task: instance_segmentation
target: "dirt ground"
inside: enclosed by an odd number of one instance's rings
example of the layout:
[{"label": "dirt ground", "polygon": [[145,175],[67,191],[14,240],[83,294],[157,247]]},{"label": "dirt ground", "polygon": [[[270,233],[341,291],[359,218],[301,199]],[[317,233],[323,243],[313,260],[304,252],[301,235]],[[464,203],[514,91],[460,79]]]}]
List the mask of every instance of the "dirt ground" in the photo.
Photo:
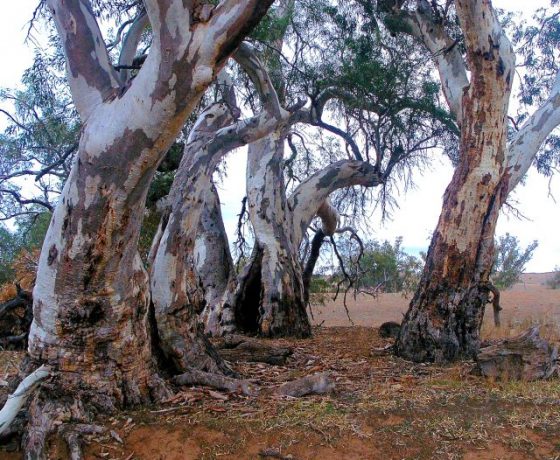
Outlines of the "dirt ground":
[{"label": "dirt ground", "polygon": [[[285,366],[251,363],[232,363],[233,367],[242,375],[264,388],[317,372],[328,372],[337,384],[334,392],[328,395],[293,398],[266,395],[266,390],[253,397],[196,387],[182,388],[165,404],[98,420],[107,430],[107,434],[88,441],[86,459],[152,460],[215,459],[442,459],[560,459],[560,379],[534,383],[492,382],[471,374],[473,363],[445,367],[408,363],[380,350],[392,341],[379,338],[375,327],[387,320],[399,320],[407,301],[398,295],[386,294],[376,300],[362,299],[350,304],[350,313],[356,325],[350,327],[343,306],[330,304],[315,310],[315,322],[324,326],[315,328],[313,338],[306,340],[277,340],[272,343],[293,347],[293,355]],[[504,327],[497,332],[490,323],[484,326],[488,336],[508,335],[534,321],[548,324],[560,315],[560,293],[541,286],[542,277],[527,275],[524,284],[504,293]],[[17,367],[11,354],[0,358],[0,377],[13,373]],[[21,453],[0,451],[0,459],[21,459]],[[63,447],[52,458],[68,458]]]}]

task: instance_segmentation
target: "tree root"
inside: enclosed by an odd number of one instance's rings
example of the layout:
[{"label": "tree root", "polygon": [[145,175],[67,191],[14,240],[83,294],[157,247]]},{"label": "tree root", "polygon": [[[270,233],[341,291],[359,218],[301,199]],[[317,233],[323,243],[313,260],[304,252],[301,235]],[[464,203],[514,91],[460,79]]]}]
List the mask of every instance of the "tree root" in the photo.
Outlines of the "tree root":
[{"label": "tree root", "polygon": [[328,373],[318,373],[288,382],[276,387],[268,388],[260,388],[252,383],[248,380],[235,379],[218,374],[205,372],[194,369],[192,369],[172,379],[178,385],[199,385],[206,386],[220,390],[224,390],[234,392],[240,392],[248,396],[255,396],[262,390],[267,394],[273,394],[283,396],[300,397],[312,394],[325,394],[334,390],[335,384],[331,377]]},{"label": "tree root", "polygon": [[70,454],[71,460],[83,460],[83,437],[87,435],[97,435],[105,433],[105,428],[96,425],[80,424],[64,424],[59,428],[58,432],[67,444]]},{"label": "tree root", "polygon": [[29,397],[36,389],[40,383],[50,375],[50,368],[46,366],[42,366],[23,379],[23,380],[18,386],[14,393],[9,396],[4,406],[0,412],[0,436],[5,435],[9,430],[11,424]]},{"label": "tree root", "polygon": [[182,374],[173,378],[174,382],[179,385],[201,385],[223,390],[242,393],[249,396],[255,395],[258,391],[257,387],[250,383],[248,380],[236,379],[219,374],[206,372],[192,368]]}]

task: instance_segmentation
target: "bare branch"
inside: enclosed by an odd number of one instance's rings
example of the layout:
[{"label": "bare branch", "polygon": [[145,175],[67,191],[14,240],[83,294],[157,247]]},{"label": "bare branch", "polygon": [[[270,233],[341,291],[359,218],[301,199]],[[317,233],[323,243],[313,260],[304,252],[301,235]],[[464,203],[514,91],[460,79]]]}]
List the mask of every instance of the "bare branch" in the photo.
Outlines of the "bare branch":
[{"label": "bare branch", "polygon": [[509,190],[512,190],[526,173],[531,165],[535,156],[543,143],[551,132],[560,124],[560,71],[557,76],[548,99],[523,125],[519,131],[517,131],[508,146],[507,159],[507,163],[512,175],[509,185]]},{"label": "bare branch", "polygon": [[144,31],[149,24],[149,19],[146,12],[142,12],[139,16],[135,18],[124,39],[118,63],[120,69],[120,75],[122,83],[126,83],[130,77],[130,71],[126,69],[126,66],[132,67],[134,63],[134,59],[136,55],[137,49],[142,37]]},{"label": "bare branch", "polygon": [[111,64],[101,32],[88,0],[48,0],[47,3],[54,19],[60,36],[66,57],[69,83],[74,101],[81,118],[85,121],[96,107],[116,92],[119,87],[118,77]]},{"label": "bare branch", "polygon": [[456,118],[459,125],[461,124],[462,112],[462,103],[463,89],[468,86],[469,82],[466,71],[466,66],[460,51],[455,42],[445,31],[444,24],[435,17],[430,3],[426,0],[419,0],[417,9],[412,13],[401,11],[397,13],[398,17],[408,25],[410,34],[421,41],[431,53],[436,63],[440,77],[444,94],[451,112]]},{"label": "bare branch", "polygon": [[257,56],[254,49],[249,45],[243,42],[233,56],[236,61],[249,76],[256,88],[264,108],[266,111],[279,117],[282,111],[277,93],[272,83],[269,75],[264,66]]},{"label": "bare branch", "polygon": [[343,160],[329,165],[300,184],[289,198],[288,205],[293,212],[294,226],[294,243],[298,248],[308,226],[320,207],[331,193],[338,189],[358,185],[369,187],[378,185],[382,182],[379,171],[371,163],[353,160]]}]

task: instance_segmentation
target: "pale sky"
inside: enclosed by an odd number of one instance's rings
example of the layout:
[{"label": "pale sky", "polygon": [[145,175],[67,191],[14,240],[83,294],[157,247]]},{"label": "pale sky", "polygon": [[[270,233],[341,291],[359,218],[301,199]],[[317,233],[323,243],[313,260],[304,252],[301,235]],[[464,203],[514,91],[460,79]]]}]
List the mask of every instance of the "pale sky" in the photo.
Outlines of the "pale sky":
[{"label": "pale sky", "polygon": [[[531,170],[525,183],[517,188],[512,198],[518,202],[517,207],[530,220],[524,221],[502,215],[498,224],[498,235],[508,232],[518,237],[525,246],[537,238],[539,245],[532,260],[527,266],[527,271],[543,272],[552,270],[556,265],[560,265],[560,239],[558,235],[560,220],[558,209],[560,202],[560,183],[558,177],[550,181]],[[393,211],[393,220],[382,225],[379,215],[373,215],[371,225],[377,238],[393,240],[396,236],[403,236],[405,247],[414,252],[426,249],[440,213],[443,193],[451,178],[452,169],[448,162],[436,159],[432,165],[431,170],[416,176],[416,188],[399,198],[400,209]],[[4,0],[0,10],[0,54],[3,64],[0,74],[0,87],[13,87],[17,85],[23,71],[31,64],[33,54],[32,47],[24,44],[27,23],[38,0],[21,0],[10,2]],[[245,187],[245,152],[237,152],[228,158],[228,176],[220,190],[226,228],[231,240]],[[494,5],[510,11],[522,11],[527,18],[536,7],[548,5],[548,0],[534,0],[529,4],[523,0],[494,0]],[[554,197],[559,200],[558,205],[549,195],[549,189]]]}]

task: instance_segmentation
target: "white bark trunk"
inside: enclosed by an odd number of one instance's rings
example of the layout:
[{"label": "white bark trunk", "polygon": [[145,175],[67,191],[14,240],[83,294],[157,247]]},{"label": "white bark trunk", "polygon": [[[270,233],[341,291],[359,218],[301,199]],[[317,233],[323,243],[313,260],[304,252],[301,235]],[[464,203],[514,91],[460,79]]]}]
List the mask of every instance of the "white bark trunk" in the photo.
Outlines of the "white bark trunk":
[{"label": "white bark trunk", "polygon": [[458,0],[456,6],[465,37],[471,82],[462,99],[461,161],[444,196],[444,206],[428,254],[423,276],[403,323],[396,345],[399,356],[418,361],[453,360],[462,357],[471,357],[478,352],[482,317],[488,297],[487,285],[493,259],[493,237],[500,207],[507,197],[508,179],[504,180],[508,106],[515,66],[515,55],[489,2]]},{"label": "white bark trunk", "polygon": [[[150,300],[148,276],[136,251],[147,191],[156,169],[200,97],[233,50],[267,10],[272,0],[224,0],[205,23],[190,24],[191,3],[174,0],[145,0],[154,37],[150,55],[129,88],[121,88],[118,76],[111,66],[97,23],[87,0],[49,0],[48,4],[55,20],[66,56],[72,95],[84,124],[77,156],[54,213],[42,249],[34,292],[34,318],[29,337],[29,353],[32,360],[51,366],[56,374],[52,399],[34,399],[31,412],[31,429],[40,436],[30,436],[27,446],[29,457],[43,457],[44,438],[52,427],[53,414],[59,404],[76,418],[92,406],[106,413],[119,407],[160,399],[166,395],[166,388],[158,375],[153,356],[148,311]],[[204,350],[193,350],[193,355],[203,354]]]},{"label": "white bark trunk", "polygon": [[[201,223],[201,214],[207,205],[208,193],[212,189],[211,178],[221,158],[231,150],[265,136],[278,126],[286,122],[290,114],[282,109],[279,119],[266,113],[234,124],[228,104],[222,103],[211,106],[201,115],[189,137],[183,157],[170,192],[169,201],[171,208],[167,224],[161,233],[159,244],[152,266],[152,289],[153,301],[160,339],[164,351],[180,372],[192,365],[189,349],[196,330],[196,322],[193,313],[201,313],[207,301],[215,302],[217,295],[215,288],[222,288],[221,284],[215,287],[197,271],[196,266],[203,267],[208,275],[208,262],[216,263],[214,248],[209,248],[203,234],[199,239],[197,232]],[[213,294],[206,295],[205,289],[214,290]],[[209,365],[204,361],[203,366]]]}]

